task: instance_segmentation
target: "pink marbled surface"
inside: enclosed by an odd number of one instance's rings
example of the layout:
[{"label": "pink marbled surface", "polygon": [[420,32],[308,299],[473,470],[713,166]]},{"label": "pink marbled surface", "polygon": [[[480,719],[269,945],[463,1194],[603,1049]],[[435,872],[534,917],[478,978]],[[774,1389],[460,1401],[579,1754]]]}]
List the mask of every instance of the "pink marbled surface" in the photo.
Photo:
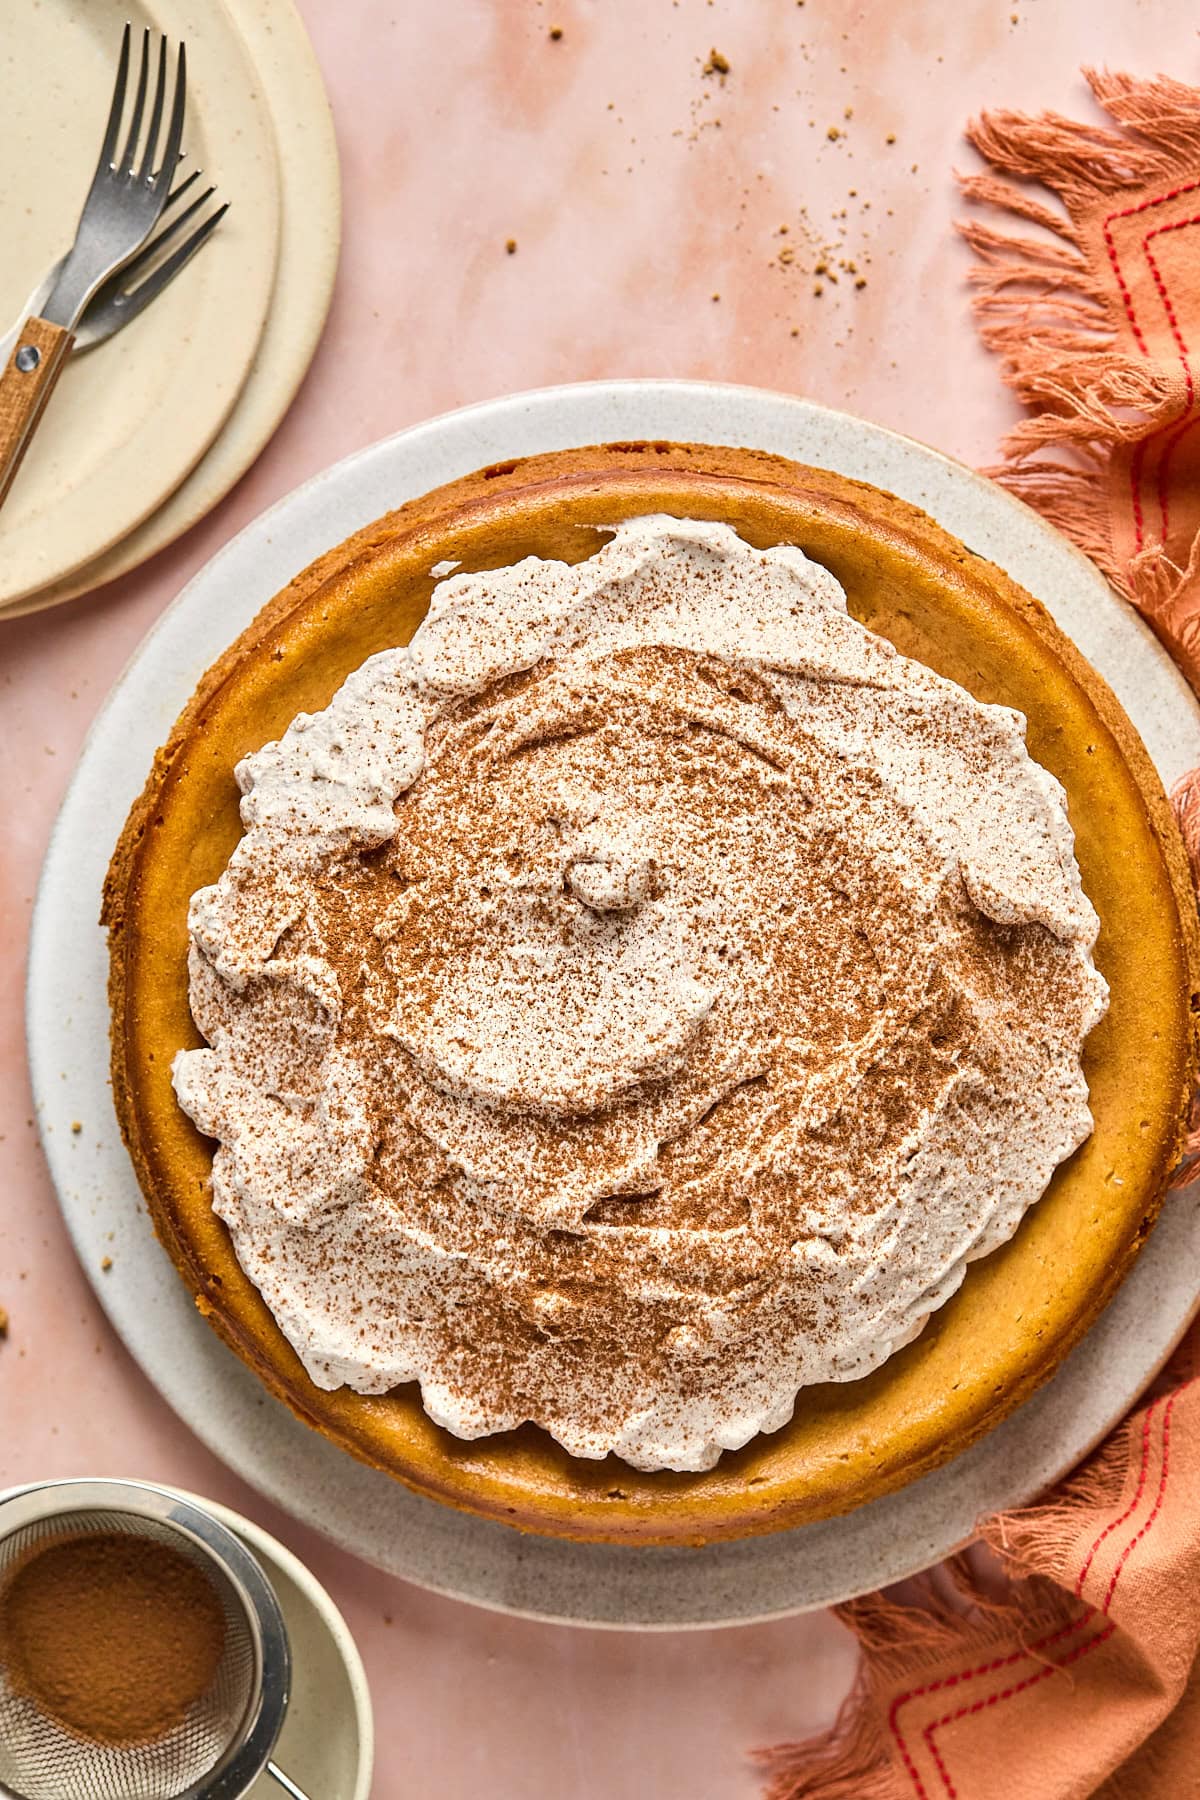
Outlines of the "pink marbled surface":
[{"label": "pink marbled surface", "polygon": [[[826,1615],[722,1632],[645,1636],[576,1631],[501,1619],[426,1594],[363,1567],[267,1505],[189,1437],[121,1349],[73,1258],[36,1142],[24,1059],[21,993],[27,928],[40,859],[70,768],[95,709],[140,637],[191,573],[262,508],[338,456],[435,412],[514,389],[606,375],[711,377],[774,386],[863,413],[974,462],[987,460],[1012,410],[969,325],[951,169],[971,162],[959,135],[966,115],[986,105],[1086,107],[1079,63],[1195,74],[1196,27],[1174,0],[1127,0],[1101,9],[1073,0],[917,0],[908,5],[766,0],[302,0],[337,119],[345,181],[345,249],[328,331],[297,402],[267,452],[225,503],[175,547],[106,591],[33,619],[0,625],[0,781],[7,826],[0,868],[0,1301],[12,1318],[0,1353],[0,1483],[75,1473],[142,1475],[197,1489],[254,1516],[309,1561],[342,1606],[367,1660],[379,1731],[377,1799],[647,1795],[666,1800],[753,1795],[747,1746],[805,1732],[831,1717],[854,1662],[848,1636]],[[701,71],[714,46],[732,65],[724,82]],[[835,286],[813,272],[822,259],[840,276]]]}]

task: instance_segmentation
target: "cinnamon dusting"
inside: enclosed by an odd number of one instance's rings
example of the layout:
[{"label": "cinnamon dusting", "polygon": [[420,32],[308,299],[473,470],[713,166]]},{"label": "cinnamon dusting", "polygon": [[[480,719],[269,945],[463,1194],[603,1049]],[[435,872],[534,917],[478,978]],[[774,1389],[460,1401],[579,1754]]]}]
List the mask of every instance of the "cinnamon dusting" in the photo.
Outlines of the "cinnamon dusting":
[{"label": "cinnamon dusting", "polygon": [[578,1455],[617,1451],[640,1466],[709,1467],[724,1446],[784,1421],[803,1382],[859,1375],[912,1335],[960,1281],[965,1260],[1000,1243],[1090,1125],[1077,1052],[1103,990],[1087,955],[1096,921],[1079,890],[1062,803],[1029,760],[1012,715],[979,705],[854,624],[831,577],[791,549],[757,553],[725,527],[643,519],[578,568],[542,563],[446,581],[412,648],[365,664],[332,706],[242,766],[250,833],[224,878],[193,902],[192,1012],[213,1049],[181,1054],[175,1080],[189,1114],[219,1141],[213,1190],[242,1260],[321,1383],[376,1392],[419,1374],[429,1412],[464,1437],[537,1419]]},{"label": "cinnamon dusting", "polygon": [[220,1662],[226,1633],[223,1609],[212,1583],[192,1561],[167,1544],[121,1533],[91,1533],[54,1540],[25,1557],[0,1590],[0,1668],[13,1688],[69,1732],[97,1743],[122,1746],[153,1743],[175,1728],[211,1686]]}]

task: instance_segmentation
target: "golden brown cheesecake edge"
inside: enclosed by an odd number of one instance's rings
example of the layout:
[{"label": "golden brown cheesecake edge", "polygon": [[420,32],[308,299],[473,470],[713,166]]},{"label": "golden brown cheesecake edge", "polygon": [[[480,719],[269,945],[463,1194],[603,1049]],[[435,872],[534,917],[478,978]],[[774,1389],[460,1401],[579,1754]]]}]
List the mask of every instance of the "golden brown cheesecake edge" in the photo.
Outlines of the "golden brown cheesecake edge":
[{"label": "golden brown cheesecake edge", "polygon": [[[344,1447],[430,1496],[523,1527],[567,1536],[643,1543],[698,1542],[765,1531],[842,1511],[894,1488],[966,1448],[1045,1380],[1115,1292],[1157,1214],[1182,1141],[1195,1073],[1200,957],[1189,874],[1170,808],[1142,743],[1106,686],[1030,596],[907,503],[851,480],[756,452],[659,443],[599,446],[498,464],[399,508],[316,560],[271,601],[203,679],[162,750],[118,844],[105,888],[104,921],[110,931],[114,1093],[122,1129],[159,1235],[206,1316],[226,1341],[296,1413]],[[380,1398],[316,1389],[233,1256],[227,1235],[208,1207],[201,1168],[211,1150],[180,1114],[174,1121],[146,1098],[175,1048],[198,1041],[188,1019],[179,917],[150,924],[158,845],[189,778],[216,779],[204,765],[207,725],[250,669],[255,702],[350,609],[387,634],[330,677],[329,692],[304,702],[312,710],[365,655],[408,636],[424,609],[414,572],[473,545],[482,567],[513,561],[550,539],[577,536],[580,554],[593,549],[604,521],[654,510],[727,518],[752,541],[799,541],[844,580],[854,610],[905,650],[938,667],[937,611],[919,606],[923,581],[957,620],[961,665],[973,610],[999,631],[982,666],[954,676],[989,700],[1006,659],[1036,654],[1062,673],[1062,693],[1095,716],[1097,743],[1128,771],[1129,855],[1136,853],[1135,813],[1144,828],[1139,881],[1153,844],[1158,902],[1171,916],[1163,951],[1179,981],[1163,1085],[1176,1099],[1152,1122],[1157,1152],[1102,1259],[1038,1334],[1036,1319],[995,1393],[964,1378],[920,1399],[920,1370],[943,1383],[969,1355],[971,1295],[1005,1287],[995,1274],[1037,1235],[1061,1174],[1011,1244],[970,1269],[962,1291],[916,1342],[863,1381],[802,1392],[792,1424],[726,1457],[707,1475],[641,1475],[615,1460],[580,1464],[534,1428],[464,1444],[427,1420],[413,1388]],[[176,967],[172,1043],[145,1017],[150,987]],[[216,878],[237,833],[222,819],[223,840],[193,880],[184,846],[177,893]],[[1029,713],[1031,750],[1044,761],[1067,725]],[[255,705],[245,748],[280,732],[298,705],[282,718]],[[405,616],[396,617],[396,581],[407,583]]]}]

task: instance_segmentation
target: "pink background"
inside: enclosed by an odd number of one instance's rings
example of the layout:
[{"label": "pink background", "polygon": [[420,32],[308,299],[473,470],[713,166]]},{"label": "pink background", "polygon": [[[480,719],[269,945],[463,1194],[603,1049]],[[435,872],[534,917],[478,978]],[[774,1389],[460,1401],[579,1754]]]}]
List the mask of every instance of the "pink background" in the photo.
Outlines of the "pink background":
[{"label": "pink background", "polygon": [[[502,1619],[423,1593],[362,1566],[272,1509],[191,1439],[122,1350],[72,1255],[38,1148],[25,1069],[22,1012],[25,939],[40,860],[59,799],[90,719],[139,638],[192,573],[261,509],[338,456],[431,414],[508,390],[603,376],[711,377],[777,387],[860,412],[973,462],[987,462],[1013,409],[970,326],[952,170],[971,166],[959,133],[968,114],[988,105],[1087,111],[1081,62],[1195,78],[1196,30],[1177,0],[1125,0],[1102,9],[1071,0],[943,0],[855,5],[818,0],[302,0],[329,89],[343,157],[346,239],[329,328],[293,409],[257,466],[206,522],[134,575],[68,607],[0,627],[0,781],[8,826],[0,871],[0,1169],[0,1301],[12,1319],[0,1352],[0,1483],[83,1472],[161,1478],[214,1496],[258,1519],[310,1562],[343,1608],[367,1660],[380,1736],[375,1796],[510,1800],[529,1795],[748,1796],[758,1789],[747,1747],[805,1733],[830,1717],[853,1672],[852,1644],[828,1615],[722,1632],[644,1636],[568,1630]],[[701,72],[713,47],[732,65],[724,81]]]}]

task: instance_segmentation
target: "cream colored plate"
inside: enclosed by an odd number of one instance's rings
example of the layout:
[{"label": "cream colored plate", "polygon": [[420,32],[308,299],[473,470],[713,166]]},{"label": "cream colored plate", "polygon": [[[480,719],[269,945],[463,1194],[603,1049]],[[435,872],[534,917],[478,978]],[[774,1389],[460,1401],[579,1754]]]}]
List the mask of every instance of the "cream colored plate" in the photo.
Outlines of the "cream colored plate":
[{"label": "cream colored plate", "polygon": [[69,247],[102,137],[124,20],[187,42],[189,66],[184,168],[200,167],[232,207],[204,251],[145,312],[105,345],[72,357],[0,515],[0,605],[16,605],[94,560],[153,513],[196,464],[228,418],[253,361],[271,300],[279,240],[278,165],[272,126],[251,61],[228,15],[211,0],[52,0],[44,4],[0,6],[0,52],[6,106],[0,110],[0,168],[4,169],[3,256],[0,260],[0,324],[9,325],[48,266]]},{"label": "cream colored plate", "polygon": [[336,141],[324,87],[307,35],[291,0],[226,0],[226,8],[245,41],[273,124],[279,152],[281,223],[277,275],[269,312],[252,369],[221,432],[202,459],[164,504],[126,537],[70,575],[0,609],[0,616],[9,617],[67,601],[129,571],[170,543],[214,507],[253,462],[276,429],[309,367],[327,314],[337,264],[340,236],[340,188]]}]

